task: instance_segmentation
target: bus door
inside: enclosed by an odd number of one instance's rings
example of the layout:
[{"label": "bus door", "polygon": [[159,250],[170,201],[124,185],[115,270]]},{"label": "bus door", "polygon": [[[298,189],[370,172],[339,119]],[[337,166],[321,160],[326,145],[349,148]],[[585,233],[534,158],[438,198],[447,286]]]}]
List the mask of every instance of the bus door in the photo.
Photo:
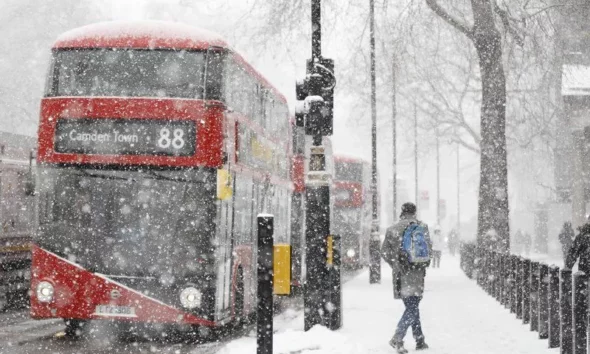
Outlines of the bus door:
[{"label": "bus door", "polygon": [[232,260],[232,242],[231,238],[232,226],[232,205],[233,198],[229,198],[225,200],[218,200],[219,206],[217,229],[218,229],[217,236],[217,282],[216,287],[217,291],[216,298],[216,311],[218,320],[226,318],[230,315],[231,272]]}]

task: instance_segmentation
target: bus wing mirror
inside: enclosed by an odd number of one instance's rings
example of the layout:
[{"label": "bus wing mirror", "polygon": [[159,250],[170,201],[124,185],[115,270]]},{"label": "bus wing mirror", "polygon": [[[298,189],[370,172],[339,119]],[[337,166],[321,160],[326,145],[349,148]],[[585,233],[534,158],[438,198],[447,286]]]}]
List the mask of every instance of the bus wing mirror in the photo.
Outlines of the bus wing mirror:
[{"label": "bus wing mirror", "polygon": [[36,169],[33,165],[36,158],[34,151],[31,151],[29,161],[29,169],[26,175],[25,184],[25,195],[29,196],[33,196],[37,194],[36,189]]}]

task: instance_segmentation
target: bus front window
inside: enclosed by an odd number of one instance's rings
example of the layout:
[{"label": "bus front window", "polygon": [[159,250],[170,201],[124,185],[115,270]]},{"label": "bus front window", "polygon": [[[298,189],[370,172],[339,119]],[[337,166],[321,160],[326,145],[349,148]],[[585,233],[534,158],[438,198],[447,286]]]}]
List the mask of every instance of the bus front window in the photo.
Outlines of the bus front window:
[{"label": "bus front window", "polygon": [[213,222],[215,213],[215,183],[213,172],[205,170],[157,172],[143,171],[112,171],[71,168],[44,168],[41,174],[40,188],[41,196],[40,220],[41,224],[37,242],[44,248],[78,263],[87,269],[105,274],[143,276],[156,276],[169,272],[180,274],[195,274],[199,269],[198,259],[207,260],[212,253],[210,239],[215,230]]},{"label": "bus front window", "polygon": [[205,52],[196,51],[113,49],[69,49],[55,51],[51,77],[54,83],[49,87],[48,96],[99,96],[122,97],[170,97],[194,99],[202,98],[204,90],[203,75],[205,68]]}]

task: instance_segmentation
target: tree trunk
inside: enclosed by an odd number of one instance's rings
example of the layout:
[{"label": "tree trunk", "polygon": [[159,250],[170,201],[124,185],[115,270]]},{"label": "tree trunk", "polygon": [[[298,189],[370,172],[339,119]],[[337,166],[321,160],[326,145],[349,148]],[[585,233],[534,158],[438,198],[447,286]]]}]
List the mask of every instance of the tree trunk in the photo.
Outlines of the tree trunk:
[{"label": "tree trunk", "polygon": [[482,88],[481,123],[481,132],[482,140],[480,146],[481,152],[477,242],[479,247],[501,251],[508,251],[510,246],[507,166],[506,136],[505,132],[506,112],[506,82],[503,66],[501,33],[496,28],[492,6],[489,0],[471,0],[472,8],[474,17],[473,40],[479,59]]}]

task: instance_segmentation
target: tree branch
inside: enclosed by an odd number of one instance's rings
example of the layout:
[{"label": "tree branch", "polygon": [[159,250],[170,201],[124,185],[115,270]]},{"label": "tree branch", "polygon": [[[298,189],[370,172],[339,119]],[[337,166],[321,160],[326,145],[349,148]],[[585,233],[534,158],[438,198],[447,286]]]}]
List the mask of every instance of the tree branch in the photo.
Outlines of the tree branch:
[{"label": "tree branch", "polygon": [[430,9],[442,19],[449,24],[468,37],[469,39],[474,40],[474,36],[473,29],[450,14],[438,4],[436,0],[426,0],[426,3]]},{"label": "tree branch", "polygon": [[517,32],[515,28],[511,25],[509,16],[507,11],[499,7],[496,1],[493,1],[494,10],[500,18],[504,28],[514,39],[519,46],[522,47],[524,46],[524,40]]}]

